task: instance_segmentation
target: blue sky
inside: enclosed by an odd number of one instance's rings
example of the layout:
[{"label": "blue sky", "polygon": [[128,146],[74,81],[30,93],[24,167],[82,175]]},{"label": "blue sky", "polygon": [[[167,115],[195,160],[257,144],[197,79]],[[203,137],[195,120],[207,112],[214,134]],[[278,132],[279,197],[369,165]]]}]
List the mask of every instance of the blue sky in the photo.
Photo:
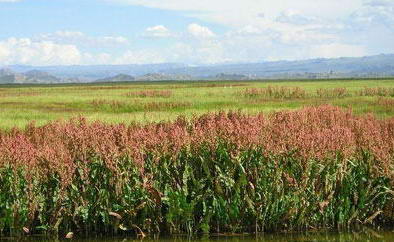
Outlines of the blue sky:
[{"label": "blue sky", "polygon": [[0,0],[0,65],[20,64],[37,65],[108,64],[141,64],[148,63],[181,62],[191,64],[205,64],[251,62],[304,59],[323,57],[327,58],[347,56],[360,56],[394,52],[394,0],[283,0],[279,1],[265,0],[66,0]]}]

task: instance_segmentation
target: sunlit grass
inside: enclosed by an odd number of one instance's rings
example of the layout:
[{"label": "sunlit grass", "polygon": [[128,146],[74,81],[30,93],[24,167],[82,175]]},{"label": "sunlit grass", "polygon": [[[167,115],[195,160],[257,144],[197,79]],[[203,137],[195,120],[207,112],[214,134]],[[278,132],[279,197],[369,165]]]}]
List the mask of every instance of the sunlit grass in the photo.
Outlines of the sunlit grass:
[{"label": "sunlit grass", "polygon": [[[394,116],[394,111],[377,102],[378,97],[359,96],[360,91],[366,88],[394,88],[394,80],[344,80],[310,81],[269,81],[231,82],[227,81],[217,82],[147,82],[73,85],[7,86],[0,86],[0,128],[22,127],[34,120],[41,125],[51,120],[62,119],[83,115],[90,120],[104,120],[112,123],[127,122],[156,122],[176,119],[179,115],[189,117],[211,111],[228,110],[241,110],[247,113],[268,112],[286,109],[296,109],[301,107],[313,105],[330,104],[350,108],[357,114],[373,113],[382,118]],[[269,87],[278,88],[282,87],[291,88],[297,87],[306,92],[306,96],[301,98],[287,98],[281,99],[261,96],[249,97],[240,94],[248,90],[254,89],[259,90]],[[345,88],[349,96],[339,98],[318,96],[317,89],[330,90],[336,88]],[[122,107],[111,107],[111,105],[92,105],[96,100],[101,100],[107,103],[120,103]]]},{"label": "sunlit grass", "polygon": [[[140,125],[111,125],[107,123],[128,122],[131,117],[144,123],[176,117],[176,112],[148,112],[141,115],[120,113],[115,120],[110,114],[92,116],[88,119],[99,119],[105,122],[87,122],[83,117],[61,122],[53,122],[44,126],[29,125],[26,129],[15,129],[11,132],[0,131],[0,236],[20,235],[28,229],[32,235],[63,235],[70,231],[80,235],[101,234],[132,233],[134,228],[151,235],[214,233],[239,233],[348,229],[366,225],[379,227],[392,224],[394,200],[393,187],[394,129],[394,119],[380,120],[373,117],[358,117],[348,110],[327,105],[286,112],[276,112],[269,115],[246,115],[241,112],[222,112],[205,114],[189,120],[180,117],[174,122]],[[45,115],[34,117],[44,119]],[[384,103],[388,100],[379,99]]]}]

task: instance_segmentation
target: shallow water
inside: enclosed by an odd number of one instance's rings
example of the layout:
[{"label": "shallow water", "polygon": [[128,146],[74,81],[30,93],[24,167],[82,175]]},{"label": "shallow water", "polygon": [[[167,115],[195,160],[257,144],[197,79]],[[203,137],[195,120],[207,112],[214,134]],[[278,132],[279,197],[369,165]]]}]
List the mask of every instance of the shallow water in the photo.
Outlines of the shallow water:
[{"label": "shallow water", "polygon": [[[231,236],[221,235],[217,235],[194,237],[183,236],[183,235],[167,237],[147,237],[142,240],[145,242],[167,242],[174,241],[181,242],[185,241],[190,242],[252,242],[256,241],[279,242],[291,241],[310,242],[325,241],[346,242],[359,241],[363,242],[376,241],[389,242],[394,241],[394,227],[392,230],[378,231],[368,229],[361,232],[319,232],[297,233],[279,233],[271,234],[249,235],[235,235]],[[112,237],[78,238],[76,235],[72,240],[61,239],[51,239],[39,237],[7,238],[0,238],[1,241],[24,241],[28,242],[61,241],[86,242],[115,242],[138,241],[142,241],[134,236]]]}]

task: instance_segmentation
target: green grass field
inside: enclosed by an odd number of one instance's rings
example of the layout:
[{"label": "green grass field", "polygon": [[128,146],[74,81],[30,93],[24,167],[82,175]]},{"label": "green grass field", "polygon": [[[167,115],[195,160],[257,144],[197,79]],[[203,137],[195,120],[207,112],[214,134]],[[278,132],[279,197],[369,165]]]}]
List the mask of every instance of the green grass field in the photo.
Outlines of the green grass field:
[{"label": "green grass field", "polygon": [[[45,85],[36,86],[30,85],[4,85],[0,86],[0,127],[8,129],[15,126],[22,127],[34,120],[38,124],[43,124],[51,120],[66,119],[82,115],[91,120],[101,120],[112,123],[123,122],[154,122],[174,119],[181,114],[189,117],[211,111],[226,110],[241,110],[249,113],[268,112],[286,109],[293,109],[311,105],[330,104],[343,107],[351,107],[356,114],[374,113],[380,118],[390,117],[394,116],[394,98],[391,94],[384,97],[378,95],[362,96],[358,93],[365,88],[381,88],[390,89],[394,88],[394,79],[383,79],[381,80],[336,80],[318,81],[314,80],[306,81],[254,81],[230,82],[226,81],[214,82],[145,82],[105,84]],[[256,88],[265,88],[269,86],[276,87],[301,87],[307,94],[300,98],[287,97],[287,98],[260,96],[244,96],[245,90]],[[330,90],[334,88],[346,88],[346,95],[342,97],[319,97],[316,93],[319,88]]]},{"label": "green grass field", "polygon": [[[304,231],[322,229],[347,229],[362,226],[386,226],[394,224],[394,118],[386,119],[394,116],[394,80],[361,80],[242,82],[163,82],[116,84],[37,86],[0,86],[0,237],[31,235],[63,236],[72,232],[76,235],[137,235],[148,234],[251,233],[285,231]],[[45,126],[31,125],[24,129],[8,130],[14,126],[23,127],[35,119],[39,125],[58,119],[66,119],[80,115],[87,117],[63,122],[55,122]],[[296,111],[278,112],[272,115],[251,115],[260,112],[268,113],[286,109],[300,109]],[[147,125],[107,125],[116,122],[139,122]],[[154,124],[145,123],[176,119],[180,115],[186,116],[173,122]],[[241,110],[242,112],[216,112],[220,110]],[[370,112],[376,116],[357,116]],[[92,119],[103,121],[91,123]],[[352,108],[347,110],[335,106]]]}]

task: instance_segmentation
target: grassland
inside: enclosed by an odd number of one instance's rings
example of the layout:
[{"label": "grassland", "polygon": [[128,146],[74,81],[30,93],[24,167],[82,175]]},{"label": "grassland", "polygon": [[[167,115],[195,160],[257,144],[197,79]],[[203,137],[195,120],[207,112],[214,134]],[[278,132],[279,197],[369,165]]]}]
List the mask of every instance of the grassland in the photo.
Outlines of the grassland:
[{"label": "grassland", "polygon": [[[32,86],[24,85],[0,86],[0,127],[8,129],[15,126],[22,127],[34,120],[40,125],[52,120],[65,119],[81,115],[90,120],[100,120],[110,123],[152,122],[174,120],[180,115],[190,117],[212,111],[225,110],[241,110],[249,114],[299,108],[305,106],[327,104],[343,107],[351,107],[355,114],[373,113],[380,118],[390,117],[394,116],[394,105],[390,105],[393,99],[390,95],[379,97],[379,95],[361,96],[359,92],[365,88],[394,88],[394,80],[384,79],[380,80],[357,80],[297,81],[210,82],[143,82],[112,84],[48,85]],[[299,87],[307,94],[300,97],[276,97],[260,95],[245,95],[246,90],[261,89],[270,86],[274,88],[284,87],[288,88]],[[319,96],[317,89],[324,89],[331,90],[335,88],[345,88],[347,96]]]},{"label": "grassland", "polygon": [[83,119],[52,123],[38,127],[30,125],[25,129],[14,129],[10,132],[0,132],[0,237],[25,234],[59,234],[63,236],[71,232],[80,236],[85,233],[104,234],[121,233],[125,234],[232,233],[344,228],[367,225],[383,226],[394,223],[394,119],[380,120],[370,116],[364,117],[354,116],[350,111],[331,106],[325,105],[266,115],[246,115],[240,112],[212,113],[188,120],[180,118],[173,122],[144,125],[111,125],[101,122],[87,122]]},{"label": "grassland", "polygon": [[[72,232],[78,235],[87,233],[98,234],[118,233],[141,235],[148,234],[251,232],[345,228],[362,225],[384,226],[394,223],[394,94],[394,80],[332,80],[328,81],[260,82],[177,82],[44,86],[4,86],[0,88],[1,111],[0,140],[0,237],[43,234],[65,235]],[[38,123],[26,125],[35,119]],[[372,113],[369,117],[361,114]]]}]

